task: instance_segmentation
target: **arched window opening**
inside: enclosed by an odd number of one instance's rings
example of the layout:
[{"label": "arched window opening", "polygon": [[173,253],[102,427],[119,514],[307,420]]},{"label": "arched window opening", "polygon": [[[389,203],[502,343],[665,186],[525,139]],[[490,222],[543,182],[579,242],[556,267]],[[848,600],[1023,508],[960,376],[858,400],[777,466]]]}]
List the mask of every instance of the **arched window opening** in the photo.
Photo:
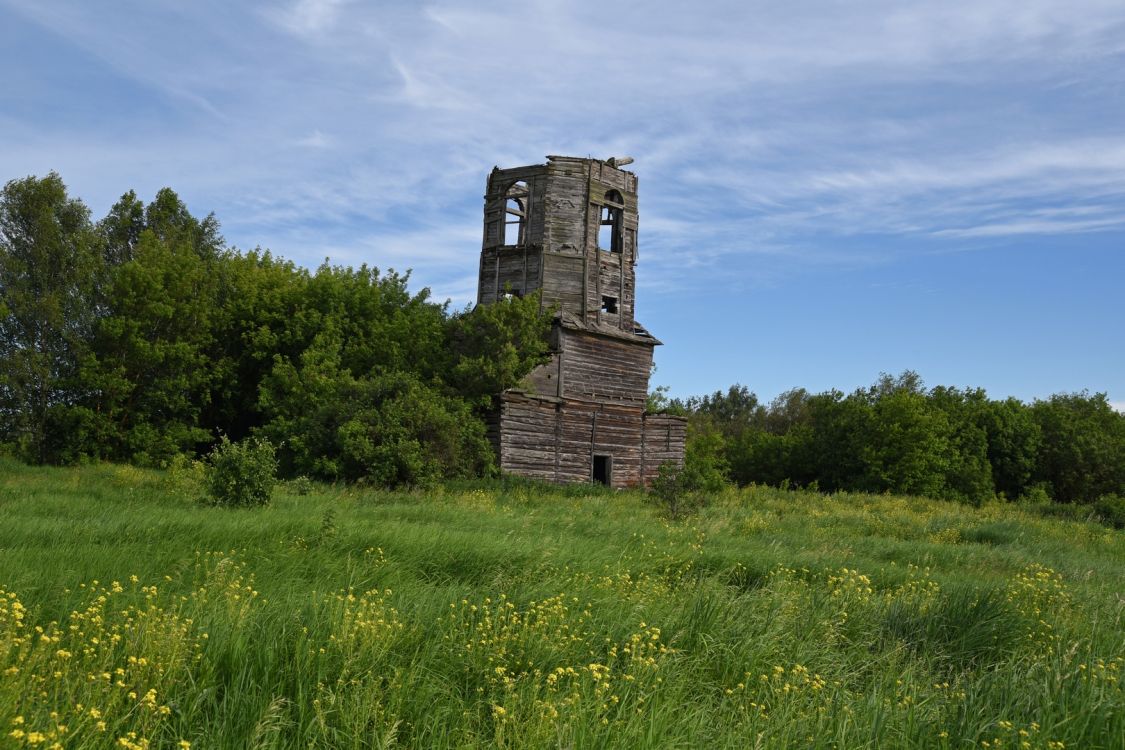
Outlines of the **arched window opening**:
[{"label": "arched window opening", "polygon": [[517,246],[526,244],[526,236],[529,200],[529,189],[527,183],[522,180],[513,184],[507,191],[505,206],[504,245]]},{"label": "arched window opening", "polygon": [[623,251],[623,230],[622,223],[624,208],[624,201],[620,193],[615,190],[611,190],[606,193],[600,212],[600,217],[598,239],[598,247],[605,251],[619,253]]}]

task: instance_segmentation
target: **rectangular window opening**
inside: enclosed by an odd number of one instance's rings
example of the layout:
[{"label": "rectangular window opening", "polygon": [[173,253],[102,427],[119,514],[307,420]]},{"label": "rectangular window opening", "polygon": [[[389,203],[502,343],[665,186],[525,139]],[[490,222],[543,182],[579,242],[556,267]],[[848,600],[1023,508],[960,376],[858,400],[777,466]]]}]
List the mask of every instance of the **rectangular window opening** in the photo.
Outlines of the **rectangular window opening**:
[{"label": "rectangular window opening", "polygon": [[612,222],[608,222],[603,220],[599,227],[597,242],[599,249],[606,252],[612,252],[614,228]]},{"label": "rectangular window opening", "polygon": [[601,309],[603,312],[616,314],[618,311],[617,298],[612,296],[602,296],[602,304]]},{"label": "rectangular window opening", "polygon": [[607,455],[595,455],[593,458],[592,478],[594,483],[610,486],[612,481],[612,457]]}]

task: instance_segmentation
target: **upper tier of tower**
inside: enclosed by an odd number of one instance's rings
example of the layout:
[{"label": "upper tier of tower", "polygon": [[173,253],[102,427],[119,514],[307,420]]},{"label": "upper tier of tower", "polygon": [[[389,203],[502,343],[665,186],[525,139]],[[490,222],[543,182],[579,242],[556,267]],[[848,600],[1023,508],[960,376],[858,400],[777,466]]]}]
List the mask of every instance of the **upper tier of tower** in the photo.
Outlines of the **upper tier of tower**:
[{"label": "upper tier of tower", "polygon": [[544,307],[555,305],[561,312],[599,329],[617,329],[629,336],[638,331],[635,321],[635,267],[637,260],[637,176],[617,165],[629,161],[549,156],[546,163],[508,169],[494,168],[488,178],[484,200],[484,227],[477,303],[491,303],[509,295],[523,295],[539,289]]}]

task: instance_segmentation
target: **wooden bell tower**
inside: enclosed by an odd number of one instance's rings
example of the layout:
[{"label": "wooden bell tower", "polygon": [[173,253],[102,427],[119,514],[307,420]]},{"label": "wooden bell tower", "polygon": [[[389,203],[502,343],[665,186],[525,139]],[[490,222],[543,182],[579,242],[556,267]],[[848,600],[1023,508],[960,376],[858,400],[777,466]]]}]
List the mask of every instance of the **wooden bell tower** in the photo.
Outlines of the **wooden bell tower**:
[{"label": "wooden bell tower", "polygon": [[662,462],[683,463],[685,423],[681,418],[644,413],[653,348],[661,343],[635,320],[638,209],[636,175],[621,168],[632,159],[597,159],[549,156],[546,164],[491,170],[486,187],[483,241],[479,267],[478,304],[488,304],[540,290],[543,309],[555,308],[551,361],[532,372],[520,387],[503,393],[490,430],[501,468],[506,472],[558,482],[596,481],[618,487],[648,485]]}]

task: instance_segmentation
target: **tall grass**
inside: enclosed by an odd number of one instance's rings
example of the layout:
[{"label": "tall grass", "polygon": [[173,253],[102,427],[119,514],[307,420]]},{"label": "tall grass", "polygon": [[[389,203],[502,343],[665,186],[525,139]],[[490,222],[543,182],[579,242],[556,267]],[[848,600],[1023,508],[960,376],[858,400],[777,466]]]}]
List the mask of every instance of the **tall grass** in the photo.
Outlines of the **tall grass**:
[{"label": "tall grass", "polygon": [[433,747],[863,747],[1125,748],[1124,534],[1092,523],[1044,519],[1004,505],[973,508],[915,498],[808,494],[756,488],[728,492],[687,521],[669,521],[639,495],[580,488],[553,490],[517,482],[448,486],[420,495],[322,487],[279,494],[272,506],[251,511],[198,505],[190,472],[169,474],[105,465],[66,470],[32,469],[2,461],[0,481],[0,747],[130,748]]}]

